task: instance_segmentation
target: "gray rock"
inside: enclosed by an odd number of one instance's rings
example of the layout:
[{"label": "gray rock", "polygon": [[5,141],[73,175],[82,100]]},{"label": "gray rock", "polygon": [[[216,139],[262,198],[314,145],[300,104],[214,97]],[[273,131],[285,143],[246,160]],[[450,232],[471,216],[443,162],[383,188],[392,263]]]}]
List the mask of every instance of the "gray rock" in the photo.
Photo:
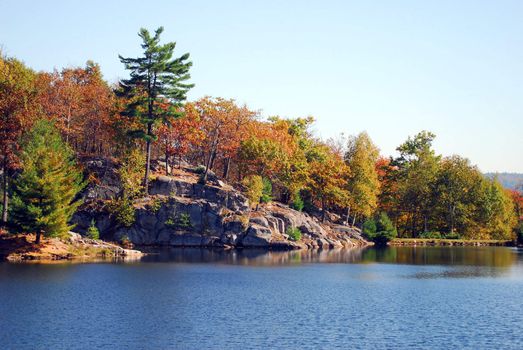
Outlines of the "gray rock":
[{"label": "gray rock", "polygon": [[246,234],[241,241],[242,245],[245,247],[267,247],[270,245],[271,239],[272,234],[269,228],[261,226],[256,224],[252,224],[248,229]]}]

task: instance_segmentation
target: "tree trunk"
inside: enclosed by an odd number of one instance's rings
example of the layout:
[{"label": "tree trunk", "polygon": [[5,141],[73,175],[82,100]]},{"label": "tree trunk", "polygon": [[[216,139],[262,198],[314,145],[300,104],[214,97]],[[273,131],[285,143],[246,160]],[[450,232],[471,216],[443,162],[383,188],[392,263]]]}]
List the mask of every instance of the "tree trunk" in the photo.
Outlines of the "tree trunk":
[{"label": "tree trunk", "polygon": [[[151,141],[149,137],[146,142],[146,155],[145,174],[143,182],[146,197],[149,193],[148,191],[149,179],[150,168],[151,148]],[[152,137],[152,125],[150,122],[148,125],[147,135],[151,137]]]},{"label": "tree trunk", "polygon": [[231,159],[232,158],[228,157],[225,162],[224,168],[223,177],[225,180],[229,180],[228,179],[229,172]]},{"label": "tree trunk", "polygon": [[216,151],[214,149],[212,150],[207,162],[205,171],[202,178],[202,182],[205,184],[207,182],[208,174],[209,171],[212,167],[213,162],[214,164],[214,159],[216,155]]},{"label": "tree trunk", "polygon": [[2,187],[3,191],[3,201],[2,220],[2,226],[6,227],[7,225],[8,213],[8,184],[7,163],[7,158],[5,155],[2,167],[3,175],[3,183]]},{"label": "tree trunk", "polygon": [[42,231],[40,230],[39,229],[36,235],[35,245],[36,244],[40,244],[41,241]]},{"label": "tree trunk", "polygon": [[352,226],[353,227],[354,227],[356,219],[356,213],[353,217]]},{"label": "tree trunk", "polygon": [[349,224],[350,214],[351,209],[350,204],[347,209],[346,220],[344,221],[348,224],[347,225]]},{"label": "tree trunk", "polygon": [[168,176],[170,175],[169,170],[169,157],[168,146],[168,142],[166,138],[165,143],[165,170],[166,176]]},{"label": "tree trunk", "polygon": [[454,220],[455,214],[455,206],[452,206],[451,212],[451,216],[450,231],[452,233],[454,233],[454,222],[455,218]]},{"label": "tree trunk", "polygon": [[322,222],[325,222],[326,215],[326,211],[325,204],[324,200],[322,198]]}]

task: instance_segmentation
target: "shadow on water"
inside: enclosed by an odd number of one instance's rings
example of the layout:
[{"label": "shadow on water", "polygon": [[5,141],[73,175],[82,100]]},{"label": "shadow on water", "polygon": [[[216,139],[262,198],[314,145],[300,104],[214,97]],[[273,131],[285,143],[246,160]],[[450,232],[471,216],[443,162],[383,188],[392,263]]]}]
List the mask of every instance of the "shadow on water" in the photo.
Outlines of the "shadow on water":
[{"label": "shadow on water", "polygon": [[419,265],[440,265],[493,267],[500,268],[512,266],[523,260],[523,256],[520,250],[504,247],[391,247],[381,248],[369,247],[367,248],[320,250],[281,251],[272,251],[252,249],[226,250],[217,250],[193,248],[177,248],[150,250],[148,255],[142,258],[141,262],[207,263],[256,266],[289,265],[311,263],[373,263]]}]

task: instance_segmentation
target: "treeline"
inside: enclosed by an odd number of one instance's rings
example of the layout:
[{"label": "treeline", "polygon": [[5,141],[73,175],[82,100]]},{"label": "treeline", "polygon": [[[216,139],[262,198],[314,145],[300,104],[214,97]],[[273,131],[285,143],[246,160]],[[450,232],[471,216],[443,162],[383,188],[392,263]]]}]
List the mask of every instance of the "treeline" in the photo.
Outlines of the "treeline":
[{"label": "treeline", "polygon": [[[384,158],[366,133],[346,138],[319,140],[311,131],[313,117],[289,119],[275,116],[265,120],[255,111],[230,99],[207,97],[186,103],[186,93],[191,89],[189,53],[174,58],[175,43],[160,44],[161,28],[151,34],[142,28],[139,35],[142,40],[143,55],[136,58],[119,57],[131,76],[113,86],[104,81],[98,65],[88,61],[86,66],[51,72],[35,72],[16,59],[2,56],[0,60],[0,140],[3,202],[2,219],[5,225],[9,219],[9,196],[18,189],[10,187],[10,182],[25,171],[24,140],[37,120],[49,120],[76,157],[111,157],[123,163],[121,173],[129,178],[119,205],[129,207],[134,197],[147,194],[151,159],[161,159],[167,173],[185,162],[203,167],[200,181],[206,182],[211,172],[234,184],[243,187],[251,196],[253,201],[273,199],[326,218],[359,226],[373,217],[378,224],[384,220],[394,227],[400,237],[453,237],[511,239],[521,218],[522,198],[520,192],[504,190],[497,181],[485,178],[468,160],[457,156],[443,158],[432,150],[433,134],[423,131],[398,147],[400,157]],[[144,167],[142,181],[130,170],[139,165]]]}]

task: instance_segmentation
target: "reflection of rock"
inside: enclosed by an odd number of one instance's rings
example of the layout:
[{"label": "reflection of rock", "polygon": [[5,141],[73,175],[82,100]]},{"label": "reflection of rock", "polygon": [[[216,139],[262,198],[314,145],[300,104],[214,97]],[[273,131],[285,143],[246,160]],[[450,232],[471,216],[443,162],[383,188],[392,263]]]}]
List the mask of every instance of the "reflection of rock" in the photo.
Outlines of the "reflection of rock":
[{"label": "reflection of rock", "polygon": [[[305,213],[294,210],[285,205],[276,202],[263,205],[256,211],[251,211],[246,197],[229,185],[217,180],[204,185],[198,183],[198,174],[181,169],[174,169],[176,176],[159,176],[150,183],[150,197],[135,201],[135,223],[130,227],[124,227],[117,224],[110,214],[101,209],[107,197],[104,193],[94,191],[96,198],[86,197],[86,205],[74,215],[73,222],[77,225],[75,230],[84,234],[94,218],[102,238],[117,240],[128,239],[136,245],[172,246],[181,247],[201,246],[287,249],[314,248],[329,249],[337,247],[350,247],[366,244],[357,230],[349,227],[321,223],[315,218]],[[302,239],[298,242],[292,242],[287,234],[288,230],[297,228],[302,232]],[[97,169],[103,165],[96,163]]]}]

